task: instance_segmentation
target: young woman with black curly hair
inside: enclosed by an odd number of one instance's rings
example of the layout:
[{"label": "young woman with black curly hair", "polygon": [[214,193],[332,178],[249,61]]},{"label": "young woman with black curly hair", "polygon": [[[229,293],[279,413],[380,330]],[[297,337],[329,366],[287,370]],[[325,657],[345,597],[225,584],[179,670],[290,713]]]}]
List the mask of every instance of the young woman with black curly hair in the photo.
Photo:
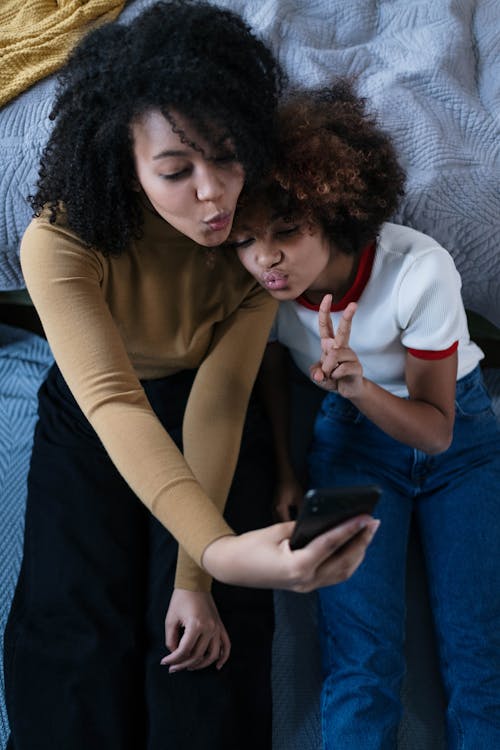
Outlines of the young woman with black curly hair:
[{"label": "young woman with black curly hair", "polygon": [[[478,367],[483,352],[470,340],[460,291],[461,282],[450,254],[427,235],[388,222],[403,191],[404,177],[391,142],[345,80],[328,89],[296,92],[281,109],[280,151],[273,180],[241,199],[228,245],[234,247],[244,266],[280,304],[270,339],[287,347],[298,367],[327,393],[316,418],[308,465],[310,486],[377,484],[384,490],[375,514],[382,525],[358,572],[344,584],[319,590],[320,628],[325,679],[322,694],[322,728],[325,749],[364,750],[396,748],[401,706],[399,696],[404,669],[405,559],[412,512],[418,518],[427,568],[443,678],[448,694],[448,746],[455,749],[500,747],[500,597],[500,563],[497,544],[500,536],[500,432]],[[280,344],[271,342],[263,371],[270,396],[279,460],[278,514],[285,519],[302,494],[288,459]]]},{"label": "young woman with black curly hair", "polygon": [[[266,527],[273,485],[272,452],[258,407],[250,397],[276,304],[242,268],[235,255],[214,249],[228,237],[242,183],[259,177],[273,157],[275,112],[282,74],[270,51],[235,14],[204,3],[175,0],[154,5],[127,25],[117,22],[96,29],[77,46],[63,71],[53,113],[55,124],[42,159],[38,190],[32,201],[36,216],[23,237],[21,259],[26,282],[56,361],[39,393],[39,414],[30,466],[23,564],[5,637],[6,697],[11,728],[10,747],[19,750],[70,748],[205,750],[270,747],[270,661],[273,626],[272,595],[271,586],[303,590],[343,580],[359,565],[374,530],[367,516],[319,538],[304,551],[289,551],[290,523]],[[350,550],[334,554],[362,526],[364,534]],[[166,620],[165,613],[174,583],[177,548],[173,536],[182,544],[174,590]],[[215,584],[212,598],[209,575],[240,588]]]}]

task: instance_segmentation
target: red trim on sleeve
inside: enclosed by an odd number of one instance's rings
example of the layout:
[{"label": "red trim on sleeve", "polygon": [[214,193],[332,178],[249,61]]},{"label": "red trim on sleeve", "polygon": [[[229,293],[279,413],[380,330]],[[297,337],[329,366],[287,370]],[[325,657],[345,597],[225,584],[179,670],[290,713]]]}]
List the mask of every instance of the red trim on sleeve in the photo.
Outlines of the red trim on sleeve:
[{"label": "red trim on sleeve", "polygon": [[[371,275],[376,249],[376,242],[370,242],[362,251],[360,257],[355,279],[351,287],[339,302],[332,304],[331,308],[331,312],[338,312],[344,310],[350,302],[357,302],[359,299]],[[311,310],[318,311],[320,306],[311,303],[302,295],[295,300],[301,305]]]},{"label": "red trim on sleeve", "polygon": [[451,355],[457,350],[458,346],[458,341],[455,341],[450,347],[445,350],[437,351],[432,351],[418,350],[409,348],[407,351],[411,354],[417,358],[427,360],[438,360],[446,358]]}]

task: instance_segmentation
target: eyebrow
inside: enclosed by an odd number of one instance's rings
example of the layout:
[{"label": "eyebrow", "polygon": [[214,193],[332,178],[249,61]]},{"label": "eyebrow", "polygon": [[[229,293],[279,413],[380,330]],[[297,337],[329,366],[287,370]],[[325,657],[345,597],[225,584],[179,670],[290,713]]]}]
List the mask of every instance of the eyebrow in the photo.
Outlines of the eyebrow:
[{"label": "eyebrow", "polygon": [[163,158],[172,157],[180,157],[178,156],[184,157],[188,155],[188,152],[184,150],[164,150],[153,156],[153,160],[158,160]]}]

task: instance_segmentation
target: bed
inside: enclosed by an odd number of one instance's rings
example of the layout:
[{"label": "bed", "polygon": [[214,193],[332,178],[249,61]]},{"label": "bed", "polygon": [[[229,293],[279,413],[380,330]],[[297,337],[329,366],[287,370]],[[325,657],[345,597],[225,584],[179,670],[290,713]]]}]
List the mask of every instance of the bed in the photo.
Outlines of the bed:
[{"label": "bed", "polygon": [[[326,83],[338,74],[355,75],[359,92],[365,96],[394,140],[408,175],[406,196],[393,220],[431,234],[451,252],[462,276],[464,298],[474,336],[487,352],[485,372],[498,415],[500,395],[500,254],[497,249],[500,221],[500,4],[495,0],[255,0],[213,0],[216,4],[237,10],[271,44],[293,81],[308,85]],[[0,310],[0,410],[0,563],[0,633],[4,626],[20,563],[25,479],[36,412],[36,391],[52,359],[45,340],[2,314],[2,309],[27,309],[18,300],[28,304],[18,258],[19,240],[31,216],[25,197],[33,190],[39,157],[50,130],[49,114],[56,78],[50,74],[7,103],[0,111],[0,299]],[[315,750],[319,747],[318,702],[320,678],[317,643],[314,637],[315,596],[298,599],[296,594],[276,594],[277,622],[273,675],[275,694],[274,747],[278,750]],[[408,675],[404,688],[405,714],[401,725],[399,747],[408,750],[440,750],[443,746],[443,697],[435,666],[434,647],[417,536],[413,536],[408,569]],[[297,376],[294,386],[297,401],[303,408],[292,434],[305,436],[317,395]],[[119,17],[126,21],[154,0],[130,0]],[[8,726],[3,697],[0,701],[0,750],[5,747]],[[300,463],[305,443],[296,440],[296,460]]]}]

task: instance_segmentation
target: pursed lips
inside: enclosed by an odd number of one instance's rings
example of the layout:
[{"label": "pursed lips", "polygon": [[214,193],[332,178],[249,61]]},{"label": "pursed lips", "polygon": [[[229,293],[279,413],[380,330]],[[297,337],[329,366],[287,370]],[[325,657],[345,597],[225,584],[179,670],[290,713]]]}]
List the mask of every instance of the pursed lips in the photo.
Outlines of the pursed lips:
[{"label": "pursed lips", "polygon": [[277,270],[269,271],[262,274],[262,283],[265,288],[273,290],[280,290],[284,289],[287,285],[288,281],[288,275],[282,272]]},{"label": "pursed lips", "polygon": [[205,220],[203,222],[213,230],[225,229],[228,225],[231,219],[231,212],[221,212]]}]

